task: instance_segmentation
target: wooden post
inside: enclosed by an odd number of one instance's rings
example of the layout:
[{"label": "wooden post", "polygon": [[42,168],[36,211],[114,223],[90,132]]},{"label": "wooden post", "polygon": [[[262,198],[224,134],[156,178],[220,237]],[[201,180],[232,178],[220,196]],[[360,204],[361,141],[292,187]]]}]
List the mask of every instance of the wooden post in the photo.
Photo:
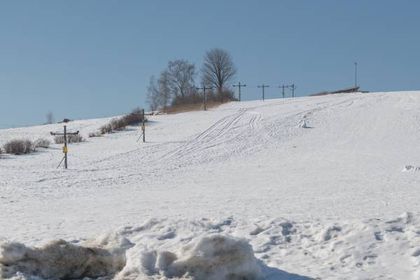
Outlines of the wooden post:
[{"label": "wooden post", "polygon": [[145,111],[146,110],[142,109],[142,130],[143,142],[144,144],[146,140],[145,135]]},{"label": "wooden post", "polygon": [[64,168],[67,169],[68,169],[68,159],[67,154],[68,150],[67,145],[67,132],[66,125],[64,125],[64,146],[63,150],[64,154]]},{"label": "wooden post", "polygon": [[206,91],[206,87],[203,87],[203,107],[205,112],[207,109],[207,100]]},{"label": "wooden post", "polygon": [[[60,163],[57,167],[58,168],[64,160],[64,168],[67,169],[68,169],[68,140],[67,136],[70,135],[75,135],[79,134],[79,131],[75,132],[71,132],[69,133],[68,134],[66,125],[64,125],[64,133],[58,132],[50,132],[51,135],[56,136],[63,136],[64,140],[64,144],[63,149],[64,156]],[[64,122],[66,122],[65,120]]]}]

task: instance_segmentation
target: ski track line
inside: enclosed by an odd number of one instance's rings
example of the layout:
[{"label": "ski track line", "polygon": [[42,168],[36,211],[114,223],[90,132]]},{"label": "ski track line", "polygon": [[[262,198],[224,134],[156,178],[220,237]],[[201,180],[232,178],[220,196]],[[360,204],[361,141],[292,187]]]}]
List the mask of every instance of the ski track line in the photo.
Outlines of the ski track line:
[{"label": "ski track line", "polygon": [[225,134],[226,134],[233,125],[239,122],[242,117],[247,110],[240,109],[242,110],[233,114],[225,117],[219,120],[207,129],[193,139],[189,141],[185,144],[166,154],[163,158],[171,160],[174,159],[179,159],[185,156],[186,154],[201,150],[203,149],[203,145],[213,142],[217,139],[221,138]]},{"label": "ski track line", "polygon": [[[215,155],[224,158],[225,158],[235,154],[241,154],[241,151],[246,149],[248,142],[243,143],[237,140],[246,135],[257,127],[257,122],[261,120],[261,114],[256,112],[249,112],[249,109],[241,109],[240,111],[222,119],[194,139],[183,146],[178,148],[170,157],[178,160],[182,159],[187,160],[194,152],[194,156],[191,160],[200,156],[200,152],[208,151],[210,157],[205,158],[203,162],[214,160]],[[215,147],[219,147],[223,150],[217,151],[212,151]],[[248,115],[249,119],[245,122],[245,116]]]}]

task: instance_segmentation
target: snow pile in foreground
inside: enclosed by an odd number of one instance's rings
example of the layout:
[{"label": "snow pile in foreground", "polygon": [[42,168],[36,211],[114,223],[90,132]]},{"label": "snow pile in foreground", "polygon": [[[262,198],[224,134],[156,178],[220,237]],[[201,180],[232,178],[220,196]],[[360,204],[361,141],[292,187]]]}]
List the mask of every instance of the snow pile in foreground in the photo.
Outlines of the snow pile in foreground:
[{"label": "snow pile in foreground", "polygon": [[220,235],[205,236],[193,247],[184,247],[178,255],[172,252],[166,251],[142,251],[141,246],[138,248],[134,248],[128,252],[128,262],[126,267],[117,277],[117,279],[135,279],[140,275],[154,276],[158,278],[163,276],[169,278],[174,278],[187,277],[193,279],[207,279],[211,280],[234,279],[259,279],[261,276],[261,271],[253,252],[252,247],[244,240],[229,237]]},{"label": "snow pile in foreground", "polygon": [[125,252],[132,245],[126,238],[117,235],[104,236],[80,246],[62,240],[58,240],[51,242],[40,248],[29,248],[22,244],[13,242],[3,242],[0,246],[0,279],[6,278],[31,279],[35,277],[50,279],[81,279],[86,277],[95,278],[113,275],[122,269],[126,263]]},{"label": "snow pile in foreground", "polygon": [[0,242],[0,279],[81,279],[85,278],[122,280],[145,279],[221,279],[307,280],[320,278],[325,279],[400,279],[415,280],[420,279],[420,223],[415,214],[406,213],[394,219],[388,220],[374,219],[345,221],[326,223],[317,221],[301,222],[290,221],[280,218],[264,218],[252,220],[221,219],[175,220],[164,220],[152,219],[140,226],[127,226],[119,229],[113,234],[105,236],[93,241],[70,243],[63,241],[56,241],[39,248],[30,248],[18,243]]},{"label": "snow pile in foreground", "polygon": [[226,279],[261,279],[261,269],[253,253],[252,248],[247,241],[220,235],[212,235],[201,238],[195,246],[182,248],[179,254],[163,250],[145,250],[144,245],[138,245],[127,251],[133,244],[126,239],[118,235],[112,235],[80,246],[72,244],[62,240],[52,242],[41,248],[29,248],[22,244],[6,242],[0,245],[0,271],[2,278],[21,279],[79,279],[90,278],[113,279],[153,279],[172,278],[221,280]]}]

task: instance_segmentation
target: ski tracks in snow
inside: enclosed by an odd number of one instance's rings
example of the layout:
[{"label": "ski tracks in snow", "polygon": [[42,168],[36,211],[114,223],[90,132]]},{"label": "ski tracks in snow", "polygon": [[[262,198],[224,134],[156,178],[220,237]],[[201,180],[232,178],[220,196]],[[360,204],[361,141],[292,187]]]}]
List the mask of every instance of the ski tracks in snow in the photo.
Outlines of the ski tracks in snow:
[{"label": "ski tracks in snow", "polygon": [[[233,113],[218,120],[202,132],[174,149],[163,155],[160,159],[169,162],[175,162],[179,166],[200,163],[210,162],[214,160],[226,160],[233,156],[244,156],[250,153],[254,153],[266,149],[270,146],[274,146],[283,145],[285,141],[290,138],[304,133],[295,126],[299,121],[310,117],[317,112],[329,109],[332,107],[351,106],[355,99],[347,99],[336,102],[331,101],[316,103],[312,107],[305,110],[300,106],[290,111],[281,111],[281,104],[275,103],[256,107],[240,108]],[[277,114],[270,110],[266,112],[270,112],[263,121],[264,108],[274,106],[278,106],[280,110]]]},{"label": "ski tracks in snow", "polygon": [[239,109],[237,112],[222,118],[217,121],[205,130],[187,142],[171,151],[163,156],[164,160],[183,162],[185,163],[198,161],[197,160],[206,162],[215,158],[227,158],[234,154],[241,154],[245,147],[252,143],[254,132],[261,127],[261,122],[262,116],[260,113],[246,109]]}]

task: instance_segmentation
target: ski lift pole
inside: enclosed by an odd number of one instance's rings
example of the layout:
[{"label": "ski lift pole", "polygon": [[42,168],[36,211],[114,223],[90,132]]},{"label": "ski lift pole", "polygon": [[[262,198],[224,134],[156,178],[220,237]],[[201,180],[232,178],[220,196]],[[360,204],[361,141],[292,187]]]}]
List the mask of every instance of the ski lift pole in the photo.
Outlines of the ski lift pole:
[{"label": "ski lift pole", "polygon": [[203,90],[203,108],[205,112],[207,109],[207,99],[206,90],[211,90],[214,88],[212,87],[207,87],[203,84],[202,88],[196,87],[197,90]]}]

